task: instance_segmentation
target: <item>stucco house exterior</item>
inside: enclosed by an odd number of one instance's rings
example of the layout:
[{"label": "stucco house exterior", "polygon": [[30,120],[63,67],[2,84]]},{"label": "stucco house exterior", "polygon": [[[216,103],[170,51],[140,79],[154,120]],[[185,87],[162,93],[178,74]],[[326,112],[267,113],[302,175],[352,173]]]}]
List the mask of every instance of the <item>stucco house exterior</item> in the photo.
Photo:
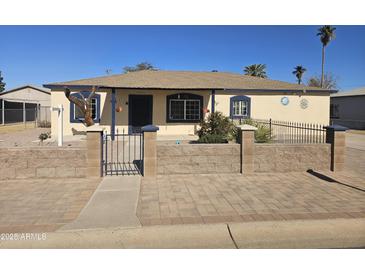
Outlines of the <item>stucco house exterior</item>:
[{"label": "stucco house exterior", "polygon": [[[166,71],[140,71],[123,74],[64,82],[51,83],[43,86],[51,89],[51,106],[56,107],[62,103],[64,110],[64,135],[70,135],[77,131],[83,131],[87,128],[80,121],[78,112],[73,103],[69,102],[64,93],[66,87],[75,93],[81,92],[85,95],[89,94],[93,85],[99,88],[93,100],[93,116],[95,123],[113,134],[116,130],[128,132],[137,132],[144,125],[153,124],[159,127],[158,135],[183,135],[194,134],[201,119],[210,112],[219,111],[233,119],[251,118],[260,119],[269,119],[313,123],[329,124],[329,103],[331,91],[319,88],[232,73],[220,72]],[[52,136],[57,135],[57,112],[52,112]]]},{"label": "stucco house exterior", "polygon": [[330,113],[331,123],[341,125],[353,129],[365,129],[365,87],[357,89],[331,94],[330,101]]}]

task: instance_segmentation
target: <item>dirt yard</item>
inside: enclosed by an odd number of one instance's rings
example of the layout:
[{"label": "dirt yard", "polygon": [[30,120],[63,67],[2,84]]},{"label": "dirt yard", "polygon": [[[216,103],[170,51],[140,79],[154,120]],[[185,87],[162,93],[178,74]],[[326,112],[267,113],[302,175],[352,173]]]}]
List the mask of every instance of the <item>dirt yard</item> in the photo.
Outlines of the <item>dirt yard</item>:
[{"label": "dirt yard", "polygon": [[[6,126],[4,127],[0,127],[0,147],[22,147],[53,146],[57,146],[57,141],[51,137],[51,139],[46,140],[41,144],[39,140],[39,135],[42,133],[46,133],[52,130],[49,128],[15,128]],[[66,136],[64,139],[64,146],[73,146],[78,147],[86,145],[86,135],[79,135],[77,136]]]}]

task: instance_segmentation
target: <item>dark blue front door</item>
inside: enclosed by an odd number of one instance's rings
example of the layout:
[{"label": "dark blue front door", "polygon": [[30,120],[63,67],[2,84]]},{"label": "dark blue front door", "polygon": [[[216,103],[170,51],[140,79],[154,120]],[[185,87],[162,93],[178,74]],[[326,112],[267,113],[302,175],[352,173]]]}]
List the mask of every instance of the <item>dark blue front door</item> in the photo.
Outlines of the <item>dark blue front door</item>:
[{"label": "dark blue front door", "polygon": [[128,113],[129,117],[129,133],[135,133],[140,132],[142,127],[146,125],[152,124],[153,103],[153,99],[152,95],[129,95],[128,105],[129,109]]}]

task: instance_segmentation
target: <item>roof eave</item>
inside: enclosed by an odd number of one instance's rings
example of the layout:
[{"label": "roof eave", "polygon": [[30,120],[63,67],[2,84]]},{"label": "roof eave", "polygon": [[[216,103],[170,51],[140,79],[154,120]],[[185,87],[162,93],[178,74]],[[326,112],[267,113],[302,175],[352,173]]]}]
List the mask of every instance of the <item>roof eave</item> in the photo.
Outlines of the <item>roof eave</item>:
[{"label": "roof eave", "polygon": [[275,92],[327,92],[331,93],[334,92],[338,92],[333,90],[319,89],[312,89],[308,88],[298,89],[287,89],[289,88],[282,89],[276,88],[278,89],[272,89],[262,88],[260,89],[223,89],[226,91],[234,91],[238,92],[241,91],[245,92],[249,91],[258,92],[266,91]]},{"label": "roof eave", "polygon": [[287,89],[289,88],[281,89],[280,88],[274,89],[263,88],[259,89],[249,89],[245,88],[241,89],[231,88],[213,87],[201,88],[191,88],[185,87],[187,88],[176,87],[172,88],[154,87],[128,87],[116,86],[94,85],[86,85],[64,84],[46,84],[42,86],[50,89],[63,89],[67,88],[74,89],[90,89],[94,87],[98,87],[100,89],[113,89],[111,88],[120,89],[138,89],[161,90],[220,90],[240,92],[260,92],[264,91],[275,92],[323,92],[336,93],[338,90],[315,89],[308,88],[298,89]]},{"label": "roof eave", "polygon": [[22,86],[19,87],[15,88],[14,88],[10,90],[4,91],[1,93],[0,94],[0,95],[4,95],[10,93],[15,92],[19,90],[27,88],[31,88],[40,92],[46,93],[46,94],[50,95],[51,93],[49,91],[43,90],[37,87],[30,85],[26,85]]}]

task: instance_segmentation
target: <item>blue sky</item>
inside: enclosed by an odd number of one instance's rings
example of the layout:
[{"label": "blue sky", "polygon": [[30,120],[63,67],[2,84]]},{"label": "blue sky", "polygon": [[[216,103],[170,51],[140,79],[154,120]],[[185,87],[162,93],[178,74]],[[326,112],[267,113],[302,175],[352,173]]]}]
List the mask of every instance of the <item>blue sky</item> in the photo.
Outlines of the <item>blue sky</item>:
[{"label": "blue sky", "polygon": [[[124,66],[130,66],[142,61],[147,61],[164,70],[182,70],[209,71],[214,70],[242,73],[244,66],[256,63],[266,63],[269,78],[291,82],[296,80],[292,72],[295,65],[302,65],[308,69],[303,79],[315,74],[320,74],[321,66],[321,44],[316,34],[318,26],[0,26],[0,67],[8,89],[28,83],[39,85],[52,82],[78,79],[105,75],[105,69],[111,69],[113,74],[121,73]],[[331,72],[337,77],[340,89],[347,90],[365,85],[365,26],[337,26],[337,38],[327,46],[326,71]]]}]

